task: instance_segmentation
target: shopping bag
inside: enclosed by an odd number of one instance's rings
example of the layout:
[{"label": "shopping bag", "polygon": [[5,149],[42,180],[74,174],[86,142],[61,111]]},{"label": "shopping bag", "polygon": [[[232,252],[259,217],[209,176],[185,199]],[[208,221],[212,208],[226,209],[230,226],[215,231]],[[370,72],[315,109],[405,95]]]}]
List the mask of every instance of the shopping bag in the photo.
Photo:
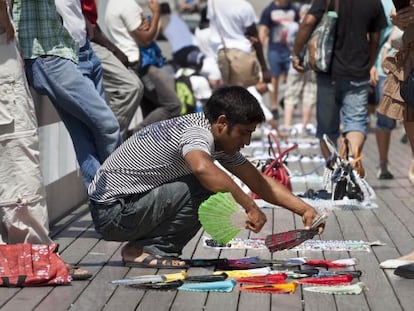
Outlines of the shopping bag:
[{"label": "shopping bag", "polygon": [[330,71],[333,55],[336,33],[336,29],[338,16],[337,12],[338,0],[335,0],[335,11],[329,11],[330,0],[327,0],[326,10],[320,22],[316,27],[307,43],[304,56],[303,64],[305,69],[312,70],[319,72],[328,72]]},{"label": "shopping bag", "polygon": [[69,271],[65,263],[57,253],[58,249],[58,244],[51,244],[47,245],[39,244],[20,243],[16,244],[0,245],[0,286],[7,287],[21,287],[70,284],[71,282]]},{"label": "shopping bag", "polygon": [[224,85],[236,85],[244,87],[248,87],[256,84],[260,79],[260,66],[257,59],[256,53],[254,50],[249,53],[247,53],[241,50],[233,48],[224,48],[219,51],[218,56],[218,64],[222,77]]},{"label": "shopping bag", "polygon": [[[278,138],[273,134],[271,132],[268,136],[269,142],[269,150],[273,157],[262,169],[262,173],[276,180],[287,188],[288,190],[292,191],[292,187],[290,179],[290,175],[288,170],[284,162],[284,158],[289,152],[298,147],[298,145],[294,144],[290,147],[283,151],[281,150]],[[259,199],[258,195],[252,192],[251,196],[255,199]],[[277,151],[272,145],[275,144]]]}]

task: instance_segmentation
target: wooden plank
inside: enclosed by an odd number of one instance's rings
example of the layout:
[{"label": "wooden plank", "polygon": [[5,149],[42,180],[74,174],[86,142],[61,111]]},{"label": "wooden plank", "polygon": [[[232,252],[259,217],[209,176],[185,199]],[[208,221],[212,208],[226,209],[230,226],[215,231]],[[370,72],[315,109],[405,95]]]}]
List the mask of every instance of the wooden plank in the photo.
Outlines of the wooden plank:
[{"label": "wooden plank", "polygon": [[[178,291],[172,306],[171,310],[183,311],[198,310],[202,310],[205,304],[208,294],[204,292],[190,292]],[[205,248],[202,245],[202,238],[204,234],[204,230],[200,229],[196,236],[189,242],[183,250],[183,258],[203,259],[212,258],[218,258],[219,252],[215,252]],[[198,275],[209,274],[213,272],[213,270],[211,267],[207,268],[201,268],[195,267],[188,270],[188,275]]]},{"label": "wooden plank", "polygon": [[4,306],[22,289],[16,288],[1,288],[0,291],[0,309],[3,310],[3,306]]}]

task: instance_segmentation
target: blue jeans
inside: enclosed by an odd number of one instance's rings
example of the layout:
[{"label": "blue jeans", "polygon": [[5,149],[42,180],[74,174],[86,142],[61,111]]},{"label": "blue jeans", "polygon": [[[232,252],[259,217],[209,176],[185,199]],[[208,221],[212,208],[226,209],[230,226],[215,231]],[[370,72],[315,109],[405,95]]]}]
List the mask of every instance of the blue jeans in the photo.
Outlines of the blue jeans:
[{"label": "blue jeans", "polygon": [[167,183],[145,193],[117,199],[117,202],[110,204],[95,203],[91,200],[90,209],[96,231],[101,234],[105,240],[122,242],[127,241],[131,245],[148,253],[164,256],[177,257],[181,254],[183,248],[199,230],[201,226],[198,220],[198,206],[213,193],[204,188],[194,175],[188,175],[169,183]]},{"label": "blue jeans", "polygon": [[89,39],[87,39],[85,45],[81,47],[78,54],[79,58],[79,62],[78,67],[81,72],[84,76],[89,78],[94,84],[96,89],[101,97],[105,99],[105,96],[103,84],[103,69],[101,63],[99,59],[95,54],[91,47]]},{"label": "blue jeans", "polygon": [[71,137],[85,186],[88,187],[100,165],[115,149],[121,142],[118,122],[112,111],[97,91],[93,81],[83,75],[76,64],[69,60],[54,56],[47,56],[34,59],[25,59],[26,74],[30,85],[40,94],[48,96],[66,127]]},{"label": "blue jeans", "polygon": [[342,132],[345,134],[352,131],[356,131],[361,133],[365,136],[367,134],[368,116],[368,80],[357,81],[336,79],[324,74],[317,74],[317,103],[316,107],[317,129],[316,137],[321,139],[325,133],[330,139],[335,141],[339,137],[340,123],[342,120],[343,126]]}]

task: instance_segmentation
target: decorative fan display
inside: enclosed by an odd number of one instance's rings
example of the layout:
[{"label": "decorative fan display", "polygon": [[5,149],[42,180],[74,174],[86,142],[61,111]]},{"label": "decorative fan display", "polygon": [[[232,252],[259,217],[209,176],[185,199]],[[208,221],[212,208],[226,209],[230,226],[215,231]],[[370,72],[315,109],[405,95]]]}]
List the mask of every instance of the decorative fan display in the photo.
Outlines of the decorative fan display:
[{"label": "decorative fan display", "polygon": [[203,202],[200,206],[198,212],[199,220],[206,232],[215,240],[220,243],[227,243],[239,233],[241,229],[245,228],[248,218],[245,212],[236,202],[230,193],[216,193]]}]

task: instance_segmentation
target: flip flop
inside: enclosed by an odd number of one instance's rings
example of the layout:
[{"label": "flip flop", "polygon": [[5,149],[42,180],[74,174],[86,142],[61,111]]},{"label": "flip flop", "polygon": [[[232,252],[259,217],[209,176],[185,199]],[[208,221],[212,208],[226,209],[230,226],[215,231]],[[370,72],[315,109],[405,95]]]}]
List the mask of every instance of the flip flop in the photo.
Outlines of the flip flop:
[{"label": "flip flop", "polygon": [[66,264],[67,267],[69,271],[69,275],[70,275],[73,281],[82,281],[90,279],[92,276],[92,274],[87,271],[88,270],[83,269],[78,266],[69,264]]},{"label": "flip flop", "polygon": [[[180,259],[173,257],[163,257],[159,255],[149,254],[148,256],[143,259],[144,260],[140,262],[132,261],[127,261],[123,260],[123,264],[127,267],[144,268],[169,269],[187,269],[190,267],[187,263],[183,265],[175,265],[174,266],[173,261],[181,261]],[[154,260],[157,262],[154,264],[150,263]]]}]

